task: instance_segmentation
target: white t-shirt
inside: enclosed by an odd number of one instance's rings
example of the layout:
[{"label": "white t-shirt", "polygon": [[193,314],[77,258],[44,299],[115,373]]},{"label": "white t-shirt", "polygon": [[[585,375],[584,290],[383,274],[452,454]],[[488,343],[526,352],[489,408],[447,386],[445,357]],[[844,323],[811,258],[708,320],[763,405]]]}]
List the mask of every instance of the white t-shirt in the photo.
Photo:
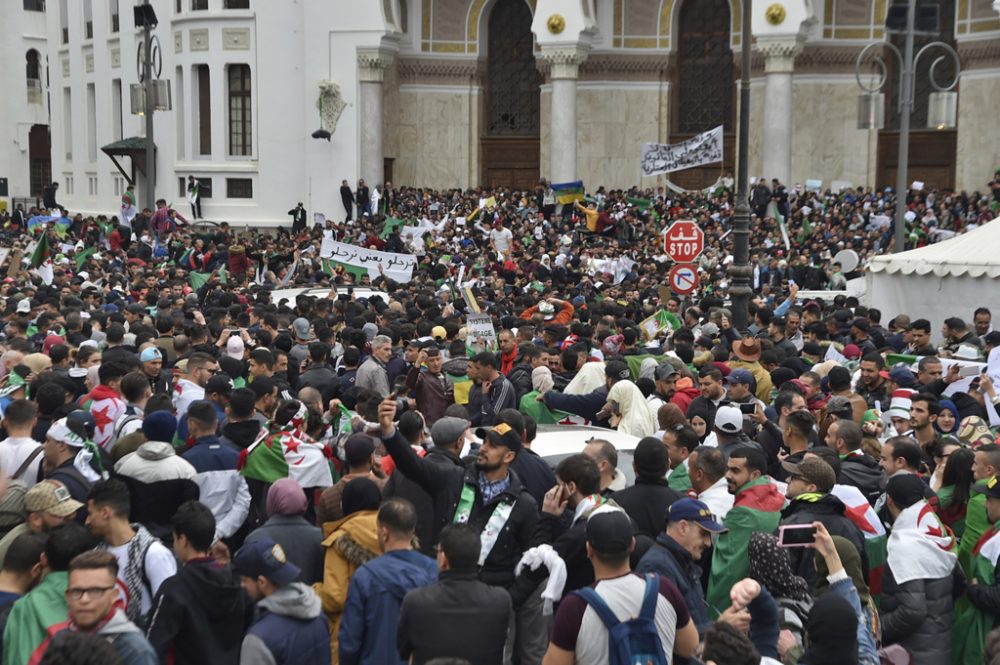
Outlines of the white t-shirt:
[{"label": "white t-shirt", "polygon": [[[177,566],[175,557],[161,542],[156,541],[147,550],[145,560],[145,579],[140,600],[140,611],[144,616],[152,609],[152,601],[162,583],[177,572]],[[128,543],[120,546],[108,547],[107,551],[111,553],[116,557],[119,567],[119,576],[117,582],[120,600],[126,606],[135,599],[128,599],[127,585],[124,576],[128,561]],[[144,585],[146,581],[151,588],[147,590]]]},{"label": "white t-shirt", "polygon": [[[0,472],[5,476],[10,476],[16,472],[34,450],[41,447],[41,444],[30,437],[10,437],[0,443]],[[37,482],[39,466],[43,458],[43,454],[38,454],[16,480],[21,480],[29,489]]]},{"label": "white t-shirt", "polygon": [[510,229],[504,228],[502,229],[494,229],[490,231],[490,239],[493,243],[497,251],[506,253],[509,250],[513,240],[513,235]]}]

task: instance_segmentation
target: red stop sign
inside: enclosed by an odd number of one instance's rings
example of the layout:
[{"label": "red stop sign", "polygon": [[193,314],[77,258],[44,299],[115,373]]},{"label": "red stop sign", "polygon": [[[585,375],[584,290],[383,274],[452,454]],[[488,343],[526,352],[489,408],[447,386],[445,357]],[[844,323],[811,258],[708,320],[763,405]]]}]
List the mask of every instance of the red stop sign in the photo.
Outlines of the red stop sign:
[{"label": "red stop sign", "polygon": [[677,220],[664,233],[665,252],[675,263],[691,263],[701,254],[704,248],[704,233],[694,221],[688,220]]}]

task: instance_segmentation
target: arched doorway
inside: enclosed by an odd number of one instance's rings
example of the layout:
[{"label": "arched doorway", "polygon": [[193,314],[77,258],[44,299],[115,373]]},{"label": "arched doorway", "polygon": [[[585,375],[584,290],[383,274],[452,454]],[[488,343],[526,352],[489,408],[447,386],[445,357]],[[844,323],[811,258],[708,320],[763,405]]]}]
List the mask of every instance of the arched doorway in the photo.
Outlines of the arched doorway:
[{"label": "arched doorway", "polygon": [[702,188],[714,183],[723,170],[733,170],[735,144],[734,139],[734,63],[730,40],[731,18],[729,0],[683,0],[678,17],[678,45],[674,70],[674,89],[677,94],[672,94],[670,142],[678,142],[720,125],[724,126],[724,160],[722,164],[713,164],[668,174],[669,179],[680,186],[692,189]]},{"label": "arched doorway", "polygon": [[[957,129],[940,130],[927,127],[929,97],[933,91],[929,73],[931,64],[942,52],[937,50],[927,52],[919,61],[914,80],[915,87],[910,127],[909,155],[907,173],[909,182],[917,180],[924,182],[931,188],[952,189],[955,185],[955,169],[957,158]],[[886,62],[890,65],[891,75],[886,103],[885,129],[879,132],[877,157],[877,187],[895,187],[897,174],[900,118],[897,112],[900,89],[901,68],[893,54],[886,53]],[[940,31],[938,35],[916,34],[914,41],[914,54],[931,41],[942,41],[955,48],[955,0],[940,0]],[[937,81],[950,83],[955,74],[952,60],[946,57],[936,71]],[[891,33],[890,40],[902,53],[905,46],[905,33]]]},{"label": "arched doorway", "polygon": [[535,63],[531,10],[524,0],[498,0],[490,13],[488,22],[487,71],[484,123],[481,141],[482,167],[482,182],[489,186],[533,187],[539,178],[540,76]]}]

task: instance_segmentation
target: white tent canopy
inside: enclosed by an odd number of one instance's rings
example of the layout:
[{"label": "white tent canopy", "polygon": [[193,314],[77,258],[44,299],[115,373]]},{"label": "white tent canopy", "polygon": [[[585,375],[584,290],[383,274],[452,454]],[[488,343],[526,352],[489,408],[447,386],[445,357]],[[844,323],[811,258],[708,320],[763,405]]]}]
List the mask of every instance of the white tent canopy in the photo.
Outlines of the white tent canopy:
[{"label": "white tent canopy", "polygon": [[981,306],[1000,308],[1000,237],[1000,217],[973,230],[945,241],[901,253],[877,256],[870,261],[867,268],[867,295],[870,306],[881,309],[885,322],[900,313],[908,314],[911,319],[925,318],[938,327],[947,317],[957,316],[970,323],[974,309]]}]

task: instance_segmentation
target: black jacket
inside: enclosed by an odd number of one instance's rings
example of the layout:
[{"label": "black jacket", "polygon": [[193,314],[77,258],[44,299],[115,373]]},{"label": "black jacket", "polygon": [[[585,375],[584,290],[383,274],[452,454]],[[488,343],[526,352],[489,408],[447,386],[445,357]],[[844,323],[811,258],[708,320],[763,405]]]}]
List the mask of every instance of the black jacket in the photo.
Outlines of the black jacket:
[{"label": "black jacket", "polygon": [[[852,521],[844,515],[847,506],[833,494],[804,494],[792,500],[782,512],[781,525],[802,525],[821,522],[832,536],[842,536],[854,545],[860,556],[863,570],[866,574],[869,566],[865,549],[864,535]],[[811,588],[815,587],[816,573],[814,562],[815,549],[794,547],[787,548],[790,558],[793,572],[806,580]]]},{"label": "black jacket", "polygon": [[242,587],[239,578],[228,565],[219,564],[213,559],[194,559],[179,568],[176,574],[163,582],[154,601],[147,638],[163,663],[168,661],[168,654],[172,655],[171,662],[177,665],[209,663],[237,665],[244,634],[253,621],[254,605]]},{"label": "black jacket", "polygon": [[405,596],[401,605],[397,635],[397,647],[403,660],[419,665],[436,658],[462,659],[477,665],[502,665],[509,621],[514,617],[510,597],[503,591],[479,581],[473,572],[442,571],[436,584],[414,589]]},{"label": "black jacket", "polygon": [[320,392],[323,398],[323,404],[326,405],[339,394],[340,380],[335,371],[327,365],[321,366],[311,366],[298,377],[298,388],[309,387],[314,388]]},{"label": "black jacket", "polygon": [[497,540],[481,568],[480,577],[485,583],[509,589],[515,608],[519,607],[534,589],[527,581],[519,584],[515,583],[514,569],[528,545],[538,516],[538,508],[536,502],[523,486],[515,471],[510,471],[510,487],[487,504],[483,503],[478,481],[478,469],[474,463],[466,467],[443,466],[417,456],[407,440],[395,429],[391,436],[381,438],[387,451],[392,457],[399,471],[427,491],[433,499],[435,528],[438,532],[453,521],[463,487],[468,484],[474,488],[475,498],[468,522],[469,526],[479,531],[483,531],[499,501],[513,501],[513,508]]},{"label": "black jacket", "polygon": [[519,362],[512,367],[506,377],[514,387],[517,403],[519,404],[522,397],[532,391],[532,381],[531,379],[532,369],[529,363]]},{"label": "black jacket", "polygon": [[538,454],[528,449],[523,449],[515,459],[511,467],[522,481],[525,488],[533,497],[537,505],[541,506],[546,492],[556,485],[556,478],[552,469]]},{"label": "black jacket", "polygon": [[[415,534],[418,538],[419,550],[429,556],[436,557],[436,548],[442,526],[435,520],[434,503],[432,496],[418,484],[401,473],[392,473],[383,489],[383,498],[403,497],[415,505],[417,517],[417,523]],[[462,461],[456,454],[442,448],[432,447],[423,459],[446,468],[464,468]]]},{"label": "black jacket", "polygon": [[912,654],[912,663],[951,663],[951,637],[954,601],[961,595],[965,587],[965,577],[961,567],[956,564],[951,576],[939,579],[919,579],[900,584],[896,582],[890,566],[886,565],[879,611],[882,630],[882,641],[883,645],[900,644]]},{"label": "black jacket", "polygon": [[233,422],[226,422],[222,429],[220,440],[225,444],[229,444],[239,449],[246,449],[255,441],[261,430],[261,426],[260,422],[252,418],[248,420]]},{"label": "black jacket", "polygon": [[886,482],[884,472],[877,460],[863,453],[858,452],[849,454],[841,463],[841,471],[837,483],[856,486],[868,500],[870,504],[874,506],[880,495],[885,488]]},{"label": "black jacket", "polygon": [[666,512],[670,505],[683,497],[669,487],[665,479],[650,480],[641,478],[637,478],[633,486],[617,492],[613,496],[615,502],[622,507],[635,523],[639,532],[654,540],[664,530],[666,523]]}]

